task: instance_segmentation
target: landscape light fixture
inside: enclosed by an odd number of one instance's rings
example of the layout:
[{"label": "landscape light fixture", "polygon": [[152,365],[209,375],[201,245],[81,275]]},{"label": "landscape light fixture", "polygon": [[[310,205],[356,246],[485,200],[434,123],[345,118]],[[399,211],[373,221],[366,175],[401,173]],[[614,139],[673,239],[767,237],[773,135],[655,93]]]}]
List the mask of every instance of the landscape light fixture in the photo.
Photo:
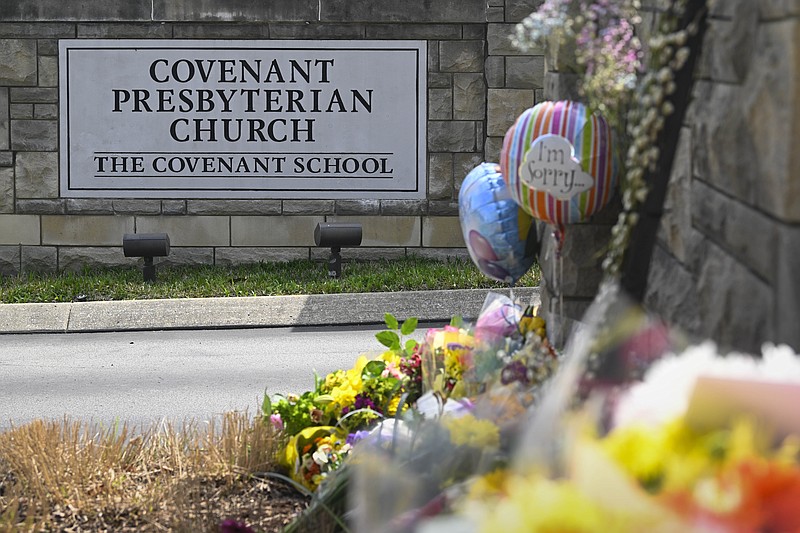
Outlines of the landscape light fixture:
[{"label": "landscape light fixture", "polygon": [[340,252],[342,247],[356,247],[361,245],[362,239],[362,225],[359,223],[318,223],[314,231],[314,241],[318,247],[331,247],[331,255],[328,264],[328,275],[332,278],[341,278],[341,256]]},{"label": "landscape light fixture", "polygon": [[145,260],[142,268],[143,278],[146,282],[156,282],[156,273],[155,266],[153,262],[153,257],[163,257],[169,255],[170,247],[169,237],[167,233],[143,233],[139,234],[124,234],[123,239],[123,249],[125,257],[141,257]]}]

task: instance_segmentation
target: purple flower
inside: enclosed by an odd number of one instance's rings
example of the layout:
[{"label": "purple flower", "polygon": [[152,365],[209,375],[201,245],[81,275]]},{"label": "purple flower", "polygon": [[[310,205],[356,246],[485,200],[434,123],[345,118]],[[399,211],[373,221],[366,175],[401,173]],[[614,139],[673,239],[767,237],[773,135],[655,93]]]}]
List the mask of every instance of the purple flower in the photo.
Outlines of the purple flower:
[{"label": "purple flower", "polygon": [[501,372],[501,381],[504,385],[518,381],[524,385],[528,385],[530,381],[528,375],[528,369],[522,361],[516,360],[508,364]]},{"label": "purple flower", "polygon": [[370,409],[378,413],[382,413],[371,399],[365,395],[359,393],[355,398],[354,406],[350,407],[346,407],[342,409],[342,414],[346,414],[353,410],[364,409]]},{"label": "purple flower", "polygon": [[360,430],[350,434],[346,438],[346,443],[352,446],[369,435],[370,432],[365,430]]},{"label": "purple flower", "polygon": [[255,533],[253,529],[248,526],[243,522],[239,522],[232,519],[228,519],[220,523],[219,528],[220,533]]}]

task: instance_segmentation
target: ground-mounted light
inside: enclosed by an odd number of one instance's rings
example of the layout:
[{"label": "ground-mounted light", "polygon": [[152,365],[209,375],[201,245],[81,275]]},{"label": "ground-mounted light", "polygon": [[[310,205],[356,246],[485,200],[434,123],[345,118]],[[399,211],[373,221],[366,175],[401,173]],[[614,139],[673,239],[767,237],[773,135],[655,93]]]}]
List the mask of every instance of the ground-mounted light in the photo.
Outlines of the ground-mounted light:
[{"label": "ground-mounted light", "polygon": [[318,247],[331,247],[331,254],[328,264],[328,275],[333,278],[341,278],[341,247],[356,247],[361,245],[362,239],[362,225],[358,223],[318,223],[314,231],[314,241]]},{"label": "ground-mounted light", "polygon": [[139,234],[124,234],[123,239],[123,249],[125,257],[141,257],[145,260],[142,268],[143,278],[145,282],[154,282],[156,279],[156,270],[153,261],[153,257],[161,257],[168,256],[170,251],[170,243],[168,233],[143,233]]}]

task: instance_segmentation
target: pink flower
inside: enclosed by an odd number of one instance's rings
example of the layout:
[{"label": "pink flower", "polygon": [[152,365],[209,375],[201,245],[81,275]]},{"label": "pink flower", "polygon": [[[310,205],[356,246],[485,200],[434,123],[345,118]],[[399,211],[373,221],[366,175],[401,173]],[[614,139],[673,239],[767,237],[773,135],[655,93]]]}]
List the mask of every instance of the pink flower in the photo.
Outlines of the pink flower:
[{"label": "pink flower", "polygon": [[380,377],[388,378],[386,377],[392,377],[397,379],[401,379],[404,377],[404,373],[402,371],[398,366],[391,362],[386,364],[386,365]]},{"label": "pink flower", "polygon": [[279,413],[275,413],[270,416],[270,421],[273,426],[276,430],[283,430],[284,428],[284,424],[281,417]]}]

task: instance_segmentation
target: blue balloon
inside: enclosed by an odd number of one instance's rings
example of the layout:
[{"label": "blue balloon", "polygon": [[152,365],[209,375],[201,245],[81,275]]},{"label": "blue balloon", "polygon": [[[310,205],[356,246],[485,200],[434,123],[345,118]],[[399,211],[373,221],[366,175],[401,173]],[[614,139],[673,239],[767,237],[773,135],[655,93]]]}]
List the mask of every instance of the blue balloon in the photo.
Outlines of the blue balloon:
[{"label": "blue balloon", "polygon": [[459,194],[459,218],[465,242],[471,258],[481,272],[493,279],[513,285],[529,270],[535,260],[538,249],[533,218],[514,201],[501,174],[499,165],[492,163],[483,163],[471,171],[464,179]]}]

